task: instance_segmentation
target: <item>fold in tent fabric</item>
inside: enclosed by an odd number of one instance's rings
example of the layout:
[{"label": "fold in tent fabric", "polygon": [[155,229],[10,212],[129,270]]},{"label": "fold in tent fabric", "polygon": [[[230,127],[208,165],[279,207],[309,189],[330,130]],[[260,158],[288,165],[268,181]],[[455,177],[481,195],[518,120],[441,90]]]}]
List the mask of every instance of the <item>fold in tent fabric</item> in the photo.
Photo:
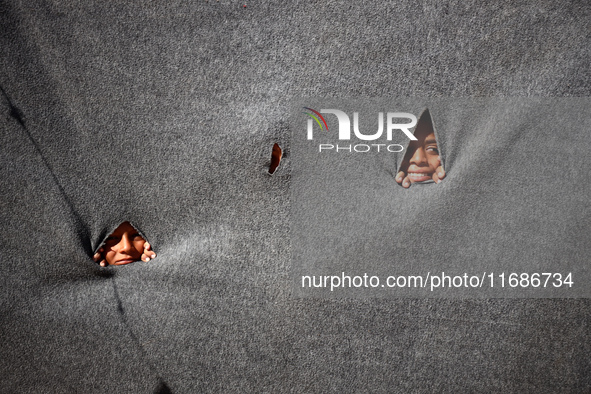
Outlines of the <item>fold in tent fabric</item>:
[{"label": "fold in tent fabric", "polygon": [[[379,299],[320,299],[295,297],[291,290],[290,189],[297,163],[292,162],[289,116],[293,100],[300,97],[580,97],[589,96],[589,5],[584,2],[471,3],[443,2],[290,2],[240,3],[231,1],[144,3],[131,1],[67,3],[47,0],[30,4],[20,1],[0,1],[1,88],[0,155],[2,178],[0,220],[1,313],[0,384],[6,392],[144,392],[425,391],[582,392],[590,388],[590,304],[587,299],[505,300]],[[483,111],[476,134],[454,134],[452,126],[470,125],[472,112],[453,111],[444,105],[429,108],[445,155],[447,183],[406,190],[394,184],[393,175],[402,156],[376,170],[382,186],[403,198],[427,192],[427,187],[465,187],[454,204],[441,195],[450,247],[440,243],[441,254],[471,256],[481,251],[488,233],[488,255],[510,264],[516,250],[551,253],[551,258],[581,259],[588,250],[588,171],[584,160],[589,147],[574,117],[568,130],[542,133],[544,140],[530,132],[496,136]],[[106,236],[124,220],[137,225],[159,255],[151,262],[101,269],[90,257]],[[503,163],[514,163],[520,157],[545,164],[540,174],[504,180]],[[519,222],[506,210],[494,229],[489,224],[504,197],[523,204],[541,215],[526,220],[527,209],[518,212]],[[490,195],[469,187],[471,170],[483,173],[494,166]],[[505,117],[520,129],[532,126],[532,113],[516,108]],[[267,174],[274,142],[283,148],[283,159],[274,175]],[[412,241],[423,234],[419,228],[405,236]],[[524,227],[537,228],[522,239],[518,237]],[[540,244],[555,235],[556,245]],[[511,147],[528,147],[522,155]],[[413,246],[403,253],[421,252]]]}]

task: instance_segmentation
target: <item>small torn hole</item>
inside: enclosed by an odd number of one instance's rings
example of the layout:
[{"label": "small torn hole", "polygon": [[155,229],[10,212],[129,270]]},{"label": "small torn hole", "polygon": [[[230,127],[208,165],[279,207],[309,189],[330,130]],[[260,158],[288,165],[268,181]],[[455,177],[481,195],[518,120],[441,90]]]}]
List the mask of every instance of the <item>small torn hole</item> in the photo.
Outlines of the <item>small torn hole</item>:
[{"label": "small torn hole", "polygon": [[273,145],[271,161],[269,169],[269,174],[273,174],[275,172],[279,165],[282,157],[282,150],[279,145],[276,143]]},{"label": "small torn hole", "polygon": [[414,133],[417,140],[409,142],[405,155],[395,178],[396,182],[405,188],[411,187],[411,184],[440,183],[446,176],[441,153],[430,112],[427,108],[421,115]]},{"label": "small torn hole", "polygon": [[150,244],[137,228],[128,221],[122,223],[103,241],[93,257],[94,261],[103,267],[110,265],[124,265],[138,261],[149,261],[157,256],[152,249]]}]

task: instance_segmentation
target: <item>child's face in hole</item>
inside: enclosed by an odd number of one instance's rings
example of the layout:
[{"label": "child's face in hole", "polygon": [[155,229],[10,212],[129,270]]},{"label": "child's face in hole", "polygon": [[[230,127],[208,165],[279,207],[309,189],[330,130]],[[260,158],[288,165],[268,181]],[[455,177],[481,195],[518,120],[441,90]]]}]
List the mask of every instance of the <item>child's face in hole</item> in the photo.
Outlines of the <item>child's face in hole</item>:
[{"label": "child's face in hole", "polygon": [[424,127],[416,131],[415,135],[418,141],[411,141],[401,166],[401,170],[405,172],[412,183],[427,181],[433,179],[433,175],[441,163],[435,135],[431,127]]},{"label": "child's face in hole", "polygon": [[145,240],[129,222],[123,222],[107,239],[103,247],[105,259],[109,265],[122,265],[131,263],[140,260],[144,249]]}]

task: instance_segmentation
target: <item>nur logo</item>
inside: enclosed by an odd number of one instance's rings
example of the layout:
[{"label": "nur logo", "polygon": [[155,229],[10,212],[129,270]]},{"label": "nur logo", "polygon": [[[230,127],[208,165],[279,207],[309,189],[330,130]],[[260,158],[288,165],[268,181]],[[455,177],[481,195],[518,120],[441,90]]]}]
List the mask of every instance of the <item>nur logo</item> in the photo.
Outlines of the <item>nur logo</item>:
[{"label": "nur logo", "polygon": [[[338,140],[345,141],[351,140],[351,124],[349,116],[343,111],[336,109],[322,109],[318,111],[308,107],[302,107],[311,112],[303,112],[310,117],[307,121],[307,140],[314,140],[314,121],[318,124],[319,128],[328,132],[328,128],[327,123],[322,114],[331,114],[336,116],[338,123]],[[416,141],[417,139],[410,130],[417,124],[417,119],[415,115],[409,113],[397,112],[388,112],[386,115],[386,137],[387,141],[391,141],[395,130],[401,131],[405,136],[411,140]],[[366,144],[348,145],[342,146],[330,144],[319,144],[319,151],[328,150],[355,152],[368,152],[374,148],[379,152],[381,147],[390,152],[401,152],[405,148],[399,144]],[[363,141],[375,141],[382,137],[384,130],[384,112],[378,112],[378,130],[372,134],[364,134],[359,129],[359,112],[353,112],[353,132],[356,138]],[[410,121],[403,123],[397,123],[401,119],[407,119]]]}]

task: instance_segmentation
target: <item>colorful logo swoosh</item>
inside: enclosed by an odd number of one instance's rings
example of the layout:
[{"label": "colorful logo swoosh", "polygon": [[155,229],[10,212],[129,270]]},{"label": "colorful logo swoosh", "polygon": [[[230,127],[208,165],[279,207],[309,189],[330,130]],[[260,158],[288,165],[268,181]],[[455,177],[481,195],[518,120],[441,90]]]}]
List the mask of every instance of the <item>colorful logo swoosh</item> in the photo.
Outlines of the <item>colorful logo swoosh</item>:
[{"label": "colorful logo swoosh", "polygon": [[[321,129],[321,130],[325,128],[328,132],[328,128],[325,120],[321,114],[317,111],[311,108],[307,107],[302,107],[305,109],[313,112],[313,115],[312,113],[304,112],[303,113],[311,117],[317,122]],[[322,120],[321,124],[319,120]],[[322,122],[324,125],[324,127],[323,127]]]}]

